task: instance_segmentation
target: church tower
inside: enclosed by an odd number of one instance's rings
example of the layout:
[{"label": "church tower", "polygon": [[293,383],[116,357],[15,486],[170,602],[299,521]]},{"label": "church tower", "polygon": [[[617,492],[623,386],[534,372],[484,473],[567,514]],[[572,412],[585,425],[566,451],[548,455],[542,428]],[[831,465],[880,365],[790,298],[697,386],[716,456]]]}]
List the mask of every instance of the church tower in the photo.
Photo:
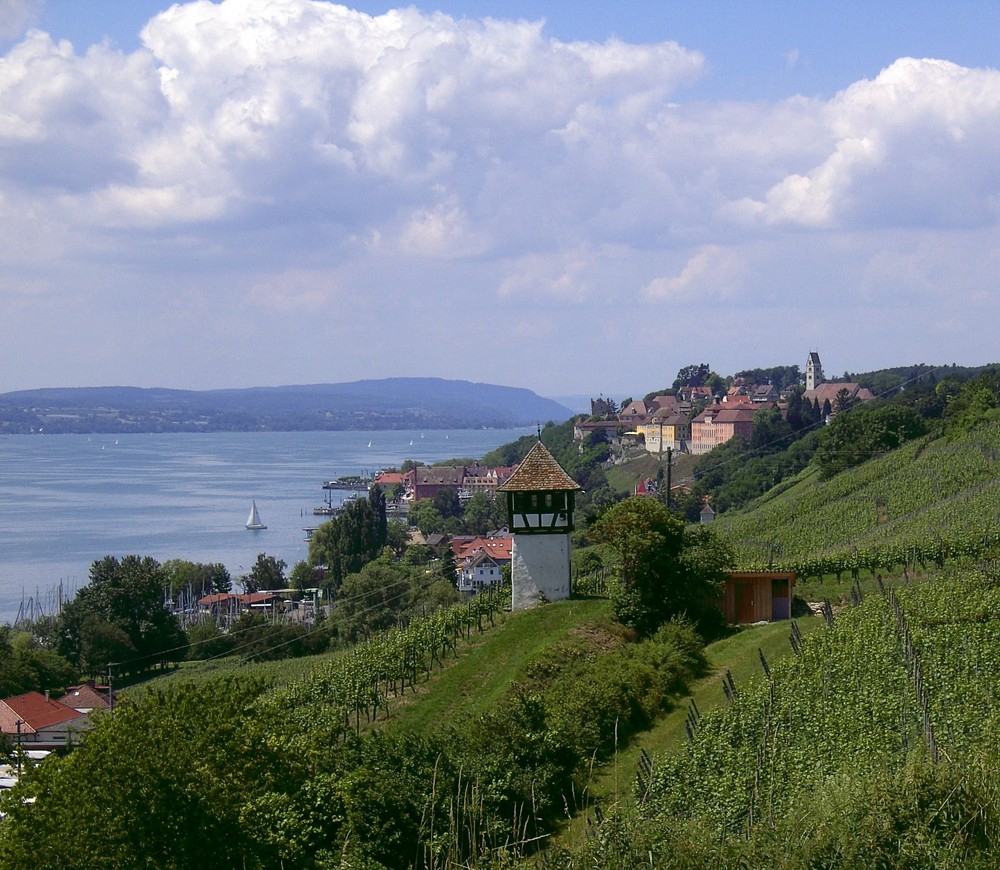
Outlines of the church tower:
[{"label": "church tower", "polygon": [[810,352],[807,359],[806,370],[806,391],[815,390],[817,386],[824,382],[822,368],[818,352]]},{"label": "church tower", "polygon": [[511,576],[512,582],[512,610],[528,608],[545,599],[550,601],[568,598],[571,591],[570,535],[573,530],[574,499],[580,486],[565,472],[539,439],[511,476],[498,490],[506,499],[508,525],[513,537]]}]

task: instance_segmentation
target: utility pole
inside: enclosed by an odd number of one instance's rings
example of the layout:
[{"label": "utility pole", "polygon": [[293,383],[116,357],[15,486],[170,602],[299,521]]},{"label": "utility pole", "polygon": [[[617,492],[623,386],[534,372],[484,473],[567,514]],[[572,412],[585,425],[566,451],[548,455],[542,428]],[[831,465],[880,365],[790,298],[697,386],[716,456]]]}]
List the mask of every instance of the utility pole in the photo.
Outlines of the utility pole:
[{"label": "utility pole", "polygon": [[112,683],[113,671],[113,663],[108,663],[108,695],[109,709],[113,709],[114,703],[113,687]]}]

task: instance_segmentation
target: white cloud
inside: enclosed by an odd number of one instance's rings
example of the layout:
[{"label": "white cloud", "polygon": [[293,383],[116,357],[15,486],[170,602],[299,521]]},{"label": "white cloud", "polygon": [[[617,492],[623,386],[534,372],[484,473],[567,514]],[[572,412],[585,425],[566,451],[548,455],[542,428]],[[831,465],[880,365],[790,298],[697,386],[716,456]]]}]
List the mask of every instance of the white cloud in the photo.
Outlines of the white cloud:
[{"label": "white cloud", "polygon": [[995,144],[1000,134],[1000,71],[967,69],[946,61],[906,59],[898,60],[872,80],[859,82],[840,93],[822,109],[828,153],[818,164],[785,176],[768,190],[763,200],[748,202],[743,208],[769,223],[791,223],[811,227],[848,226],[968,226],[994,223],[997,217],[1000,173]]},{"label": "white cloud", "polygon": [[411,214],[401,234],[401,248],[406,252],[426,257],[439,257],[445,259],[470,256],[482,251],[486,246],[485,240],[470,228],[468,217],[455,198],[450,196],[449,201],[430,208],[419,208]]},{"label": "white cloud", "polygon": [[[112,364],[147,365],[150,381],[173,369],[179,335],[185,334],[187,385],[239,383],[255,342],[276,348],[263,381],[288,382],[316,376],[300,352],[337,336],[339,360],[393,366],[369,339],[397,315],[406,320],[408,366],[441,370],[441,344],[483,309],[497,325],[495,345],[477,344],[454,375],[503,381],[508,361],[542,338],[595,336],[614,345],[640,333],[652,359],[596,354],[575,364],[571,375],[582,380],[607,365],[648,369],[657,360],[656,337],[670,332],[669,317],[697,323],[705,301],[731,303],[724,323],[793,321],[788,341],[814,346],[837,305],[868,305],[882,313],[906,298],[911,327],[882,317],[878,326],[898,331],[895,347],[923,347],[912,337],[930,329],[945,286],[984,323],[994,311],[1000,199],[1000,71],[904,58],[826,100],[798,96],[775,102],[685,101],[686,87],[705,73],[704,55],[675,43],[565,42],[549,37],[542,22],[460,19],[407,8],[372,16],[330,3],[305,0],[205,0],[171,6],[146,24],[139,50],[121,53],[104,44],[80,50],[32,30],[0,62],[0,308],[21,313],[0,338],[0,371],[51,371],[50,381],[134,382],[141,372],[111,370]],[[141,357],[126,339],[91,358],[86,333],[125,336],[143,316],[162,316],[176,295],[192,314],[169,330],[145,330]],[[39,322],[54,330],[73,365],[52,358],[34,331]],[[224,336],[238,309],[238,341]],[[552,348],[548,378],[565,355]],[[213,347],[199,364],[197,347]]]},{"label": "white cloud", "polygon": [[594,252],[583,249],[562,251],[550,251],[543,255],[537,254],[523,256],[504,266],[505,275],[497,288],[500,298],[555,299],[562,302],[582,302],[594,291],[592,273],[595,268]]},{"label": "white cloud", "polygon": [[740,288],[746,272],[746,266],[740,254],[718,245],[707,245],[698,250],[687,262],[679,274],[672,277],[659,277],[652,280],[643,288],[642,293],[647,299],[677,302],[714,301],[732,296]]}]

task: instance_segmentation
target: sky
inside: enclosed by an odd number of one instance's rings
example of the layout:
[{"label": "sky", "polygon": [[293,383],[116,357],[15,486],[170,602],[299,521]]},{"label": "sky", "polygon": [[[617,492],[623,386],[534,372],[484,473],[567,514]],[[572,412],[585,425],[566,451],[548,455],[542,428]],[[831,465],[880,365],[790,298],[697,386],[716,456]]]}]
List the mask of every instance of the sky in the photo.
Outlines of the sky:
[{"label": "sky", "polygon": [[428,0],[425,5],[278,0],[170,3],[147,0],[0,0],[0,392],[56,386],[134,385],[197,389],[351,381],[371,377],[431,376],[526,387],[546,396],[637,396],[670,385],[680,367],[705,361],[722,375],[760,366],[799,364],[815,349],[829,375],[920,363],[978,365],[1000,360],[1000,2],[618,2]]}]

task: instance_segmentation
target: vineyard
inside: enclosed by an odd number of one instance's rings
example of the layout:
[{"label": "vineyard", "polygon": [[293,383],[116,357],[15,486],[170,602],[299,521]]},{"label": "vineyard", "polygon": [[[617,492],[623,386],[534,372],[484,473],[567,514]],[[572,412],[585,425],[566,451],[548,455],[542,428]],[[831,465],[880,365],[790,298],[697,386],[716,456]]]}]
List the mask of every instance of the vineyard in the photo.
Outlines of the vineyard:
[{"label": "vineyard", "polygon": [[[728,706],[700,717],[694,708],[689,715],[689,743],[683,752],[647,763],[639,775],[640,810],[648,822],[678,818],[696,822],[723,840],[744,841],[788,818],[802,815],[810,795],[846,777],[856,782],[901,775],[915,760],[955,771],[970,769],[993,755],[1000,734],[996,677],[1000,663],[1000,579],[991,573],[973,572],[880,589],[837,613],[827,612],[828,626],[799,641],[793,626],[790,641],[797,654],[772,667],[761,657],[761,675],[742,686],[725,683]],[[950,829],[948,836],[959,840],[965,832]]]},{"label": "vineyard", "polygon": [[292,725],[303,731],[315,730],[322,721],[328,733],[343,738],[351,732],[361,733],[363,719],[366,724],[389,715],[391,700],[416,687],[419,680],[444,663],[449,655],[457,655],[459,642],[474,630],[481,632],[495,624],[510,596],[509,587],[492,587],[462,604],[434,612],[409,624],[382,632],[327,661],[303,678],[281,685],[263,698],[263,705],[276,711],[286,711]]},{"label": "vineyard", "polygon": [[781,494],[762,498],[747,511],[719,517],[715,525],[732,543],[742,569],[779,568],[796,571],[801,579],[864,571],[885,573],[937,566],[959,558],[982,558],[990,555],[1000,542],[1000,428],[988,419],[978,427],[953,439],[920,440],[822,483],[814,470],[803,472],[795,485],[784,487]]}]

